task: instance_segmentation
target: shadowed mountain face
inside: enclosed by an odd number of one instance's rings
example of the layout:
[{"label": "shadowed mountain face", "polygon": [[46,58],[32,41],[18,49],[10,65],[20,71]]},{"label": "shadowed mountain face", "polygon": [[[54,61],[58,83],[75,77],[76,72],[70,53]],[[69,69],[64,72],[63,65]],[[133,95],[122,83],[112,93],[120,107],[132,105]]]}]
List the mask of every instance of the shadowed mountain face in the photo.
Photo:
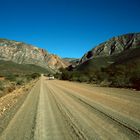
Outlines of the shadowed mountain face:
[{"label": "shadowed mountain face", "polygon": [[80,63],[80,64],[83,63],[88,60],[93,58],[102,57],[108,57],[122,53],[131,49],[134,49],[140,47],[140,33],[135,33],[133,34],[128,34],[116,37],[113,38],[101,44],[89,51],[81,58]]},{"label": "shadowed mountain face", "polygon": [[84,71],[89,72],[89,71],[98,70],[102,68],[106,68],[110,66],[123,65],[124,65],[127,63],[133,63],[132,60],[134,61],[140,59],[140,33],[137,33],[133,34],[128,34],[116,37],[113,38],[105,42],[94,48],[88,52],[83,56],[79,62],[79,65],[75,68],[80,71]]},{"label": "shadowed mountain face", "polygon": [[20,42],[13,41],[4,39],[0,39],[0,60],[11,61],[12,61],[19,64],[32,64],[43,67],[44,68],[50,69],[52,70],[56,70],[62,67],[64,68],[67,67],[68,64],[63,60],[59,57],[57,55],[49,54],[46,50],[35,47],[31,45],[30,45]]}]

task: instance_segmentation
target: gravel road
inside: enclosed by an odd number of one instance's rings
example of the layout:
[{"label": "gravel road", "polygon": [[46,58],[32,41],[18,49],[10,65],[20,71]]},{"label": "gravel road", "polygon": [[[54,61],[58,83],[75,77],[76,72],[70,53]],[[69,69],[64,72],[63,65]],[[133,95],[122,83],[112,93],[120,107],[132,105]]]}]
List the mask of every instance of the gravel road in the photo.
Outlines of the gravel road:
[{"label": "gravel road", "polygon": [[0,135],[0,140],[130,140],[140,140],[140,92],[124,89],[94,87],[90,85],[64,81],[56,80],[47,80],[43,75],[40,79],[32,89],[21,106],[17,111],[12,119],[10,120],[8,125]]}]

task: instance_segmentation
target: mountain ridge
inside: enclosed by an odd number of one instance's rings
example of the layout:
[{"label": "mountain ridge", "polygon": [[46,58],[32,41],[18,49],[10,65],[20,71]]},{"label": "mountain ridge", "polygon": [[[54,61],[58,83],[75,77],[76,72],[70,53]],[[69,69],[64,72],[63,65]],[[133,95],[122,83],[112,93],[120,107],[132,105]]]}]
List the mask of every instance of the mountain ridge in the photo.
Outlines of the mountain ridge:
[{"label": "mountain ridge", "polygon": [[47,51],[45,50],[32,45],[21,42],[14,41],[12,40],[4,39],[0,39],[0,60],[11,61],[12,61],[19,64],[32,64],[43,67],[44,68],[49,69],[53,71],[55,71],[62,67],[64,68],[68,66],[68,63],[63,60],[58,56],[53,54],[51,54]]},{"label": "mountain ridge", "polygon": [[140,33],[129,33],[127,34],[126,34],[115,37],[112,38],[107,41],[104,42],[91,49],[91,50],[84,54],[82,58],[80,59],[79,64],[81,64],[90,59],[96,58],[99,57],[110,56],[121,53],[121,52],[131,49],[136,48],[140,46]]}]

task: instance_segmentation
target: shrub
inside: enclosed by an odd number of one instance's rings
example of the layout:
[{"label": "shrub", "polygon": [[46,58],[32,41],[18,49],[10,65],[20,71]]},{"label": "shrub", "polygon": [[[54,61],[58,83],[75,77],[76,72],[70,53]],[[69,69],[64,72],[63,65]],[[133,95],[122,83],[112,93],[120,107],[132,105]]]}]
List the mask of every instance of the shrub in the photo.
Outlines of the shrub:
[{"label": "shrub", "polygon": [[137,79],[131,79],[132,81],[131,80],[132,84],[132,87],[138,90],[140,90],[140,78],[135,78]]},{"label": "shrub", "polygon": [[55,78],[60,79],[61,79],[61,73],[56,73],[54,76]]},{"label": "shrub", "polygon": [[24,79],[19,79],[16,81],[16,85],[23,85],[24,83]]},{"label": "shrub", "polygon": [[70,81],[78,81],[79,79],[79,77],[73,77],[75,76],[71,77]]},{"label": "shrub", "polygon": [[16,81],[16,76],[12,74],[8,75],[6,75],[6,79],[10,81]]},{"label": "shrub", "polygon": [[100,82],[100,86],[107,87],[109,87],[111,84],[112,83],[107,80],[102,80],[104,81]]},{"label": "shrub", "polygon": [[29,81],[33,79],[35,79],[41,76],[40,75],[39,73],[33,73],[31,74],[25,75],[26,79]]},{"label": "shrub", "polygon": [[4,89],[4,85],[2,81],[0,81],[0,90],[3,91]]},{"label": "shrub", "polygon": [[38,73],[33,73],[32,75],[31,73],[31,78],[34,79],[38,78],[39,76],[40,78],[40,74]]},{"label": "shrub", "polygon": [[128,87],[129,85],[129,78],[125,77],[125,75],[116,75],[114,76],[109,78],[110,83],[111,81],[111,86],[120,87]]},{"label": "shrub", "polygon": [[11,91],[15,90],[15,86],[9,86],[6,90],[9,92],[13,92]]},{"label": "shrub", "polygon": [[61,79],[64,80],[70,80],[72,75],[71,72],[67,71],[64,71],[61,76]]},{"label": "shrub", "polygon": [[81,75],[78,79],[79,82],[88,82],[89,81],[89,77],[88,77],[85,75]]}]

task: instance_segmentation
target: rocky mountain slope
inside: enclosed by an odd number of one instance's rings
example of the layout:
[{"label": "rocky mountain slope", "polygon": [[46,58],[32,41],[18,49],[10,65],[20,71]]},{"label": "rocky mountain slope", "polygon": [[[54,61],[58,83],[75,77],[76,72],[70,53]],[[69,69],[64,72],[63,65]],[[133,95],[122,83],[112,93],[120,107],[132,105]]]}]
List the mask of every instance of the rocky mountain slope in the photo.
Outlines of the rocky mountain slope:
[{"label": "rocky mountain slope", "polygon": [[99,57],[112,56],[126,51],[132,49],[140,47],[140,33],[133,33],[131,34],[122,35],[120,36],[111,38],[111,39],[99,45],[88,52],[81,58],[80,63],[80,64],[90,59]]},{"label": "rocky mountain slope", "polygon": [[34,46],[23,43],[5,39],[0,39],[0,60],[11,61],[12,61],[19,64],[32,64],[43,67],[48,69],[55,70],[59,69],[61,67],[66,68],[68,64],[66,62],[56,55],[52,54],[49,54],[46,50],[35,47]]}]

